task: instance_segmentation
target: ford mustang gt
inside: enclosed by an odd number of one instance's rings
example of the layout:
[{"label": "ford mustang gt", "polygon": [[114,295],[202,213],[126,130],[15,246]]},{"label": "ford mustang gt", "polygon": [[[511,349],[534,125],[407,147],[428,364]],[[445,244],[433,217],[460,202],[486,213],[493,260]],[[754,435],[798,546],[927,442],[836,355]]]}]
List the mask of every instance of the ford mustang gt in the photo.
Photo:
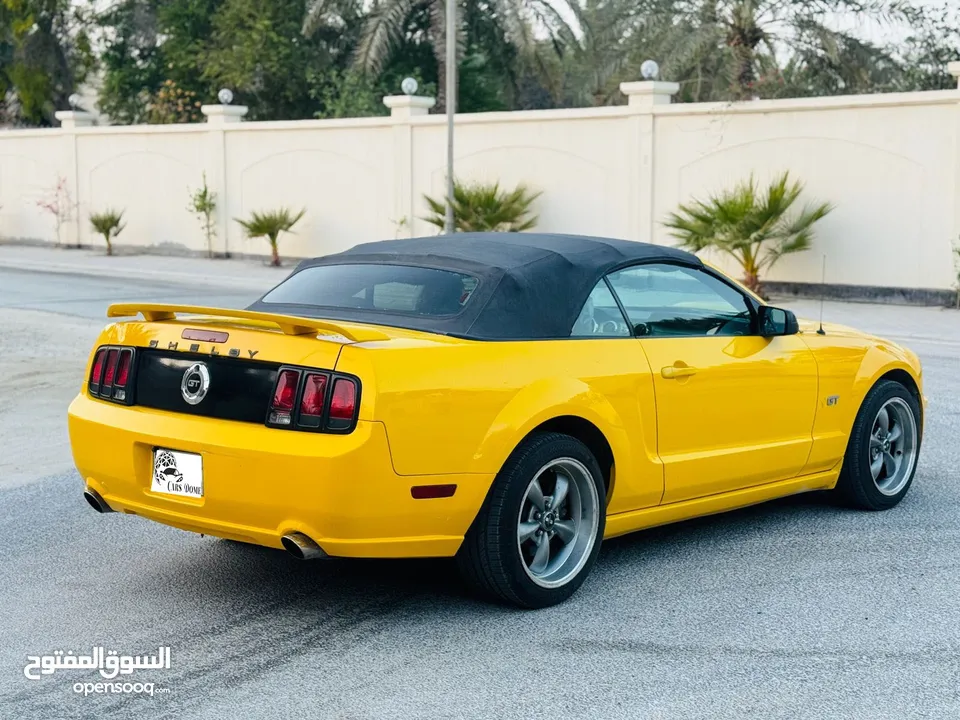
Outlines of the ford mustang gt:
[{"label": "ford mustang gt", "polygon": [[893,343],[840,326],[799,323],[791,312],[768,305],[698,257],[676,249],[618,240],[532,234],[481,234],[376,242],[301,263],[289,277],[245,310],[150,304],[112,305],[107,315],[123,319],[103,330],[90,356],[82,390],[69,408],[69,432],[86,499],[97,511],[130,513],[192,532],[284,549],[303,560],[325,556],[385,558],[455,556],[466,579],[481,592],[522,607],[543,607],[566,599],[582,584],[595,562],[603,538],[807,491],[828,490],[854,508],[891,509],[907,494],[916,469],[923,427],[922,373],[917,355]]}]

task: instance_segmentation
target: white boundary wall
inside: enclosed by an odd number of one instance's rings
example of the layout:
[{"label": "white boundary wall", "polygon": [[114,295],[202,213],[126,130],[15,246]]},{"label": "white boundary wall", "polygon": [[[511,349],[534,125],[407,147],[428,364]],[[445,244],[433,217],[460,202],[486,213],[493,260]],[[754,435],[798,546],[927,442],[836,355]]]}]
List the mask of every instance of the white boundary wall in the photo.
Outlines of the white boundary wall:
[{"label": "white boundary wall", "polygon": [[[772,280],[819,283],[822,253],[827,254],[827,283],[945,290],[953,285],[951,240],[960,237],[960,90],[723,104],[669,104],[672,83],[625,83],[631,104],[622,107],[461,115],[457,118],[456,167],[461,180],[499,180],[507,187],[522,181],[541,192],[538,230],[603,235],[668,244],[674,242],[659,223],[677,204],[727,187],[753,173],[761,184],[785,169],[807,184],[806,198],[833,202],[837,209],[819,225],[815,250],[786,258],[770,275]],[[53,222],[35,204],[63,175],[79,208],[80,221],[65,227],[64,241],[98,245],[86,219],[91,211],[112,207],[126,210],[127,227],[116,243],[203,252],[206,244],[196,218],[187,211],[189,189],[200,185],[203,172],[219,201],[217,251],[263,255],[269,251],[264,239],[247,240],[233,218],[281,205],[308,210],[293,234],[281,238],[281,253],[288,257],[328,254],[368,240],[436,233],[435,228],[418,218],[426,212],[422,194],[443,195],[445,164],[444,117],[426,115],[427,100],[390,97],[393,116],[381,119],[240,123],[241,108],[208,106],[206,124],[171,126],[85,127],[82,113],[64,114],[61,129],[0,132],[0,238],[54,241]]]}]

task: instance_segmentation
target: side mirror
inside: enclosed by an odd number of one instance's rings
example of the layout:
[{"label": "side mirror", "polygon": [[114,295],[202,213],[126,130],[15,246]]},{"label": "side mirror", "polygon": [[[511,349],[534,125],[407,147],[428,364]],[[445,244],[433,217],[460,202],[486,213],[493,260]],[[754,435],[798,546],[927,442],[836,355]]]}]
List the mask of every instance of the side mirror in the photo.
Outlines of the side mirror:
[{"label": "side mirror", "polygon": [[759,308],[758,320],[759,324],[759,334],[764,337],[769,337],[798,334],[799,330],[799,324],[794,313],[783,309],[764,305]]}]

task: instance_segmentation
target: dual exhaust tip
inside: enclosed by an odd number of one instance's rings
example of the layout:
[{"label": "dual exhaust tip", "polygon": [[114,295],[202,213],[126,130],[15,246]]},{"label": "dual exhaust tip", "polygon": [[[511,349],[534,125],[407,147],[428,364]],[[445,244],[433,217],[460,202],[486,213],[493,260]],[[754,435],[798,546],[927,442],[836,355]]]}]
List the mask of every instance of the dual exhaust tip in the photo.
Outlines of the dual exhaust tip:
[{"label": "dual exhaust tip", "polygon": [[327,557],[327,555],[318,544],[309,537],[303,533],[295,532],[281,537],[281,543],[288,553],[301,560],[309,560]]},{"label": "dual exhaust tip", "polygon": [[[301,560],[310,560],[328,556],[317,543],[303,533],[296,532],[281,537],[281,543],[288,553]],[[95,511],[102,514],[115,512],[106,502],[99,493],[91,488],[86,488],[83,493],[84,498]]]},{"label": "dual exhaust tip", "polygon": [[90,488],[86,488],[83,494],[84,498],[91,507],[100,514],[115,512],[97,492]]}]

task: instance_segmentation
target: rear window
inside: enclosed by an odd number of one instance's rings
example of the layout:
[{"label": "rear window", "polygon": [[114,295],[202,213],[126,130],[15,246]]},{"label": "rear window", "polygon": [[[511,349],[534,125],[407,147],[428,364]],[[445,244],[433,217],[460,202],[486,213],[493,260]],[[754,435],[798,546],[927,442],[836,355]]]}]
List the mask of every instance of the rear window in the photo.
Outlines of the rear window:
[{"label": "rear window", "polygon": [[401,265],[345,264],[310,267],[296,273],[264,296],[262,303],[345,309],[360,309],[428,316],[452,315],[457,313],[469,302],[478,281],[472,276],[452,271]]}]

